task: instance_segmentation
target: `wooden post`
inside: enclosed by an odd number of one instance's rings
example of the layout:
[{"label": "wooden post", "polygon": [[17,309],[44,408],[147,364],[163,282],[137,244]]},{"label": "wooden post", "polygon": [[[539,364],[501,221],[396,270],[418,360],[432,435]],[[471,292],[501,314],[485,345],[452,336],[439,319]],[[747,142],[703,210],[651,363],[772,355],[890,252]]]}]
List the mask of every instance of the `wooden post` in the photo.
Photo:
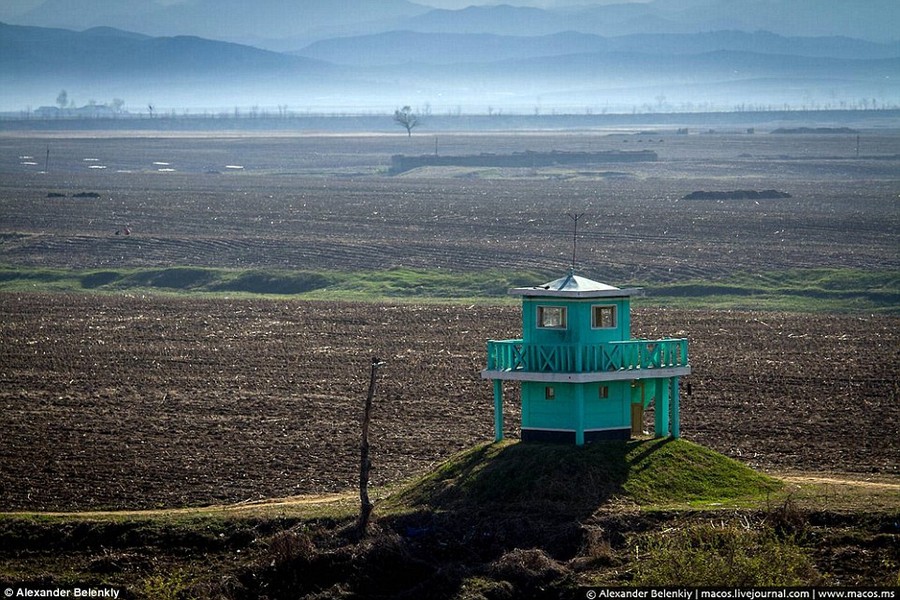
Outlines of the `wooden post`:
[{"label": "wooden post", "polygon": [[378,366],[384,364],[376,358],[372,357],[369,386],[364,409],[362,424],[361,445],[360,476],[359,484],[360,490],[360,512],[358,524],[358,534],[361,538],[365,535],[373,505],[370,501],[368,494],[368,482],[371,465],[369,454],[368,432],[369,428],[371,408],[376,388]]}]

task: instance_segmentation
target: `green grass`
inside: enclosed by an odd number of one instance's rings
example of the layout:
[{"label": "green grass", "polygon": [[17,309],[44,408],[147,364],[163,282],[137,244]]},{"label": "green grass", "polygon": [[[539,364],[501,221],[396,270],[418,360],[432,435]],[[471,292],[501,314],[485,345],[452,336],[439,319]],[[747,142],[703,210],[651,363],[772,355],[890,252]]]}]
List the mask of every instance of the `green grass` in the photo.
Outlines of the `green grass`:
[{"label": "green grass", "polygon": [[[59,269],[9,267],[0,267],[0,291],[82,292],[109,293],[198,294],[220,296],[288,296],[300,299],[373,301],[402,300],[452,302],[510,302],[507,292],[512,287],[532,285],[546,281],[553,274],[491,270],[466,272],[400,268],[375,271],[351,272],[261,269],[245,270],[197,267],[145,268],[127,268],[79,271]],[[674,283],[620,282],[622,286],[638,285],[644,288],[646,295],[635,299],[635,306],[666,306],[684,308],[745,309],[802,312],[849,312],[858,311],[900,313],[900,272],[887,270],[871,271],[852,269],[794,269],[785,271],[756,273],[737,273],[725,278],[707,281],[697,280]]]},{"label": "green grass", "polygon": [[732,524],[710,524],[695,524],[662,532],[656,532],[631,538],[631,551],[635,555],[633,584],[637,586],[726,586],[730,587],[804,585],[821,582],[822,578],[816,571],[810,552],[802,547],[791,537],[778,536],[772,528],[749,529]]},{"label": "green grass", "polygon": [[702,446],[683,440],[660,439],[642,442],[628,442],[635,445],[626,456],[629,467],[629,476],[622,486],[629,498],[644,506],[669,506],[686,504],[694,507],[738,504],[745,501],[753,503],[780,489],[781,485],[777,480],[754,471],[745,465]]},{"label": "green grass", "polygon": [[483,510],[514,512],[583,519],[608,502],[634,503],[647,509],[759,504],[770,494],[782,489],[781,483],[721,454],[685,440],[656,439],[588,444],[582,447],[558,444],[510,443],[485,444],[455,455],[436,469],[384,501],[387,510],[429,510],[467,512]]},{"label": "green grass", "polygon": [[758,273],[737,273],[725,278],[708,281],[695,280],[676,283],[646,284],[647,292],[644,302],[687,308],[701,306],[707,308],[738,309],[742,308],[799,312],[837,312],[866,311],[900,313],[900,272],[887,270],[833,269],[818,268],[814,269],[795,269]]},{"label": "green grass", "polygon": [[443,300],[479,300],[505,298],[509,288],[544,280],[542,276],[531,273],[511,273],[492,270],[460,273],[440,270],[392,269],[381,271],[353,272],[265,270],[243,270],[191,267],[92,270],[76,271],[60,269],[0,267],[0,291],[80,292],[109,293],[119,292],[173,294],[200,294],[222,296],[291,296],[304,299],[373,301],[386,299]]}]

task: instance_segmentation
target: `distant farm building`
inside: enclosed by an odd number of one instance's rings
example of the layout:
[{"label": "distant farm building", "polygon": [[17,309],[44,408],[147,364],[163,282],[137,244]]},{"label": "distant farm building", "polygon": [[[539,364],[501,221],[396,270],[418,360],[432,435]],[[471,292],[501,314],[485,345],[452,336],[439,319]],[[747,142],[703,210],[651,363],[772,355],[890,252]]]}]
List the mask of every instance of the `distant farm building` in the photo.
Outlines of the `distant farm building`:
[{"label": "distant farm building", "polygon": [[42,106],[34,110],[34,116],[45,119],[66,118],[112,118],[122,114],[114,108],[105,104],[89,104],[81,107],[77,107],[62,108],[55,106]]}]

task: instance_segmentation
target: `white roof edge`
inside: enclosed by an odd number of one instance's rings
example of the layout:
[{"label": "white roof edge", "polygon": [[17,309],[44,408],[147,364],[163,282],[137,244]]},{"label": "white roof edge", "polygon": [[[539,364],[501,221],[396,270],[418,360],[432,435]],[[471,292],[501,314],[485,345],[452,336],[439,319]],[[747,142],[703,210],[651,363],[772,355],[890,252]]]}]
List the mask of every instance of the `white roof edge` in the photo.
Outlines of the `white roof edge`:
[{"label": "white roof edge", "polygon": [[553,281],[541,285],[509,289],[509,294],[533,297],[589,298],[599,298],[628,297],[639,291],[635,288],[623,289],[576,275],[574,268],[569,270],[568,274]]},{"label": "white roof edge", "polygon": [[532,288],[513,288],[508,291],[509,295],[514,295],[538,297],[557,297],[580,298],[598,298],[627,297],[641,294],[643,288],[636,288],[600,290],[587,290],[579,291],[546,289],[542,287],[534,287]]}]

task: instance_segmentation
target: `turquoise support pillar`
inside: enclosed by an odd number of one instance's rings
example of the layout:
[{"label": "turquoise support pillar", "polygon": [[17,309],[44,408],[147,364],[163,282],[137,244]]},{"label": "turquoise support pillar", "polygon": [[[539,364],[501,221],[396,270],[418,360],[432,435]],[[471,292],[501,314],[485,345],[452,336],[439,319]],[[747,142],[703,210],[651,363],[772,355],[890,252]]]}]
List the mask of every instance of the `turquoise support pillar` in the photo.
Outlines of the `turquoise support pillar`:
[{"label": "turquoise support pillar", "polygon": [[580,385],[575,385],[576,403],[576,445],[583,446],[585,442],[584,425],[585,418],[584,401],[584,386]]},{"label": "turquoise support pillar", "polygon": [[503,398],[503,382],[499,379],[493,380],[494,404],[494,415],[495,437],[495,441],[500,441],[504,438],[503,427],[503,414],[502,410]]},{"label": "turquoise support pillar", "polygon": [[655,384],[655,438],[666,437],[669,435],[669,387],[667,379],[656,379]]},{"label": "turquoise support pillar", "polygon": [[680,404],[679,381],[679,377],[674,377],[672,380],[671,403],[671,433],[672,437],[677,439],[680,438]]}]

